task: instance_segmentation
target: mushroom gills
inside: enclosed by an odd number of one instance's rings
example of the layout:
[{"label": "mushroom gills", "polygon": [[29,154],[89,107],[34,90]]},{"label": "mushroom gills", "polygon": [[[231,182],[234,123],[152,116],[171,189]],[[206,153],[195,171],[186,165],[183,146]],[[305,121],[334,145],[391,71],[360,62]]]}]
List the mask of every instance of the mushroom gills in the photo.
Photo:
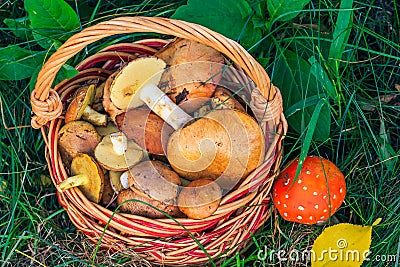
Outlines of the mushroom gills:
[{"label": "mushroom gills", "polygon": [[76,156],[72,161],[71,166],[71,172],[73,176],[69,177],[56,186],[59,192],[63,192],[68,189],[75,187],[79,187],[83,194],[91,201],[97,203],[99,202],[102,196],[104,185],[104,175],[102,170],[98,164],[89,155],[81,153]]}]

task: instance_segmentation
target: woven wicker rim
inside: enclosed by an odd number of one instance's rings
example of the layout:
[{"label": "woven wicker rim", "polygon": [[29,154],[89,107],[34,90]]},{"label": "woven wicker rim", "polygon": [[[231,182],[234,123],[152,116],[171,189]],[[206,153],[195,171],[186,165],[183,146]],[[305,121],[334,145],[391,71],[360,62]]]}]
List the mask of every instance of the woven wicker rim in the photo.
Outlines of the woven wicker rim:
[{"label": "woven wicker rim", "polygon": [[[103,38],[114,35],[119,34],[139,32],[153,32],[191,39],[210,46],[221,52],[243,69],[246,74],[253,80],[264,97],[269,101],[275,99],[276,92],[275,87],[271,86],[269,77],[260,64],[242,47],[236,42],[204,27],[196,24],[177,20],[155,17],[121,17],[103,22],[85,29],[70,38],[52,55],[42,68],[39,73],[35,88],[32,93],[31,98],[32,109],[36,116],[33,116],[31,123],[34,128],[39,128],[48,122],[60,116],[62,111],[61,103],[57,94],[51,87],[57,73],[64,63],[88,45]],[[282,106],[280,102],[277,106]]]},{"label": "woven wicker rim", "polygon": [[[249,239],[270,215],[268,208],[269,194],[272,185],[274,174],[277,174],[281,158],[281,142],[287,130],[287,124],[282,112],[282,100],[279,90],[271,84],[268,75],[257,61],[237,43],[202,26],[187,22],[162,18],[136,17],[120,17],[90,27],[71,37],[50,57],[39,73],[36,85],[31,97],[32,109],[36,115],[32,119],[32,127],[41,129],[46,145],[46,157],[53,183],[57,184],[68,176],[58,152],[57,143],[57,134],[64,121],[59,118],[62,112],[62,102],[58,92],[59,84],[53,90],[51,86],[56,75],[63,64],[89,44],[102,38],[117,34],[139,32],[153,32],[191,39],[213,47],[235,63],[256,83],[257,89],[252,91],[251,103],[262,112],[268,105],[271,115],[263,121],[262,127],[268,131],[268,120],[274,124],[274,129],[277,133],[267,152],[266,160],[260,167],[247,177],[240,188],[231,192],[223,198],[220,206],[213,216],[203,220],[177,219],[150,219],[139,216],[116,213],[89,201],[77,188],[69,190],[62,194],[58,194],[59,201],[66,210],[74,225],[95,243],[100,242],[103,247],[126,251],[132,249],[142,257],[150,261],[170,265],[191,265],[208,262],[210,258],[230,255],[246,246]],[[151,42],[144,40],[135,44],[148,51]],[[196,234],[196,240],[188,236],[188,231]],[[207,251],[207,254],[198,246],[199,241]],[[85,60],[76,67],[84,69]],[[113,51],[109,46],[106,50]]]}]

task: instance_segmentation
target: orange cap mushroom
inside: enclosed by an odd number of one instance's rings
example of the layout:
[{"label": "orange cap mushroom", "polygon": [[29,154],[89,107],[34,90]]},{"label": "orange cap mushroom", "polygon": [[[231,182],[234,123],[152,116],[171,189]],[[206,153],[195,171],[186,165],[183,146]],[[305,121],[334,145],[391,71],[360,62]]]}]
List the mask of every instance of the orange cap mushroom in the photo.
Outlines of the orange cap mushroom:
[{"label": "orange cap mushroom", "polygon": [[78,120],[82,118],[87,121],[97,126],[107,126],[107,114],[102,114],[91,108],[90,105],[92,104],[95,92],[95,85],[91,83],[91,85],[80,88],[76,93],[75,97],[70,104],[65,114],[65,123]]},{"label": "orange cap mushroom", "polygon": [[274,183],[272,191],[272,199],[281,216],[286,220],[306,224],[314,224],[324,221],[334,214],[341,205],[346,195],[346,185],[343,173],[330,161],[320,157],[308,156],[304,161],[301,172],[296,180],[294,181],[299,159],[297,159],[285,167],[277,179]]}]

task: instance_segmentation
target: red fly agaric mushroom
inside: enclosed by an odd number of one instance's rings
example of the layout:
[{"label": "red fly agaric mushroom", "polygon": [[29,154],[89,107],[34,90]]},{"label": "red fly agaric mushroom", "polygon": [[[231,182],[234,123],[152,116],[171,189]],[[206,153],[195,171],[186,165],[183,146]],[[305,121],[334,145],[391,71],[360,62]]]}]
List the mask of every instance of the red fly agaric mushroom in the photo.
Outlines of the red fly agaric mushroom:
[{"label": "red fly agaric mushroom", "polygon": [[299,160],[299,158],[286,166],[274,183],[272,191],[272,197],[274,204],[282,217],[289,221],[305,224],[314,224],[324,221],[334,214],[341,205],[346,195],[346,185],[343,173],[330,161],[319,157],[311,156],[307,156],[304,162],[300,173],[296,180],[294,180]]}]

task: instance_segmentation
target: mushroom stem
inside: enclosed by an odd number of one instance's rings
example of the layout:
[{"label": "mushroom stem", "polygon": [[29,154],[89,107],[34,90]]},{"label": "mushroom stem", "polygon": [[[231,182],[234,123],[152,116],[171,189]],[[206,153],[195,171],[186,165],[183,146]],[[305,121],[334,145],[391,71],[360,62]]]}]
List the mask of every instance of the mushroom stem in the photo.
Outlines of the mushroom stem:
[{"label": "mushroom stem", "polygon": [[125,135],[121,132],[116,132],[118,133],[114,133],[110,134],[110,139],[113,146],[113,148],[114,152],[118,155],[123,155],[127,149],[127,139]]},{"label": "mushroom stem", "polygon": [[88,181],[88,177],[84,174],[80,174],[73,176],[69,177],[65,180],[61,182],[61,183],[57,185],[57,189],[59,192],[63,192],[68,189],[86,184]]},{"label": "mushroom stem", "polygon": [[180,128],[193,119],[193,118],[184,111],[178,106],[161,90],[154,84],[150,84],[145,86],[140,90],[139,97],[151,110],[159,116],[167,123],[176,130]]},{"label": "mushroom stem", "polygon": [[106,126],[107,124],[107,116],[106,114],[102,114],[98,112],[92,108],[88,105],[89,106],[86,106],[83,112],[82,117],[85,120],[97,126]]},{"label": "mushroom stem", "polygon": [[130,188],[131,185],[129,179],[129,171],[127,172],[125,172],[121,174],[120,179],[121,184],[124,189],[126,189]]}]

